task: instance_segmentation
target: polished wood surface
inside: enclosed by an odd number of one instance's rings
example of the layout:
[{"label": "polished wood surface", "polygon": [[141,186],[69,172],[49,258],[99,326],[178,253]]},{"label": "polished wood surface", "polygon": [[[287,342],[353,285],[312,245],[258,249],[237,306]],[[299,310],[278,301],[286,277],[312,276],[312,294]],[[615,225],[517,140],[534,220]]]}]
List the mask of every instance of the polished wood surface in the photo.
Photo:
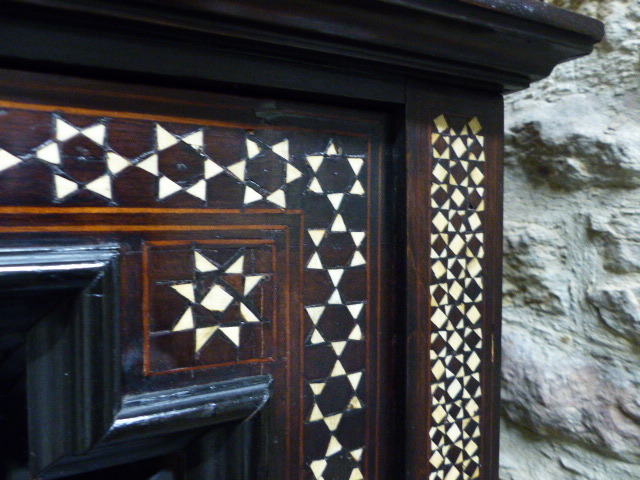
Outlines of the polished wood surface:
[{"label": "polished wood surface", "polygon": [[[168,0],[116,2],[105,0],[12,0],[5,3],[6,36],[19,35],[25,26],[31,31],[30,42],[22,44],[0,43],[0,48],[16,58],[54,60],[71,65],[113,68],[122,71],[177,73],[195,78],[246,83],[251,71],[240,66],[243,51],[273,59],[273,51],[292,62],[272,69],[266,61],[260,67],[271,71],[250,80],[254,84],[270,81],[270,77],[283,73],[276,83],[282,88],[294,82],[298,70],[331,63],[341,70],[369,72],[359,80],[367,90],[353,95],[373,95],[380,85],[368,84],[375,78],[383,82],[405,74],[433,79],[434,74],[448,81],[507,91],[525,88],[532,82],[545,76],[559,63],[588,53],[604,33],[602,23],[534,0],[487,1],[435,0],[378,0],[373,2],[300,0],[274,1],[223,1]],[[123,47],[127,44],[136,46],[131,55],[96,58],[91,52]],[[137,53],[153,50],[154,38],[166,44],[152,56],[146,57]],[[219,57],[229,68],[217,69],[215,57],[226,50],[234,53]],[[52,36],[52,27],[63,22],[66,28]],[[72,49],[73,41],[85,44],[85,49]],[[167,44],[167,40],[181,46],[178,51]],[[308,91],[312,86],[299,85],[293,88]],[[176,60],[166,65],[167,53]],[[321,67],[315,74],[329,74]],[[340,86],[348,97],[344,89],[352,87],[347,83]],[[136,36],[146,37],[141,45]]]},{"label": "polished wood surface", "polygon": [[238,2],[13,0],[4,2],[0,28],[0,389],[0,428],[16,441],[0,452],[0,474],[21,478],[198,480],[203,478],[339,480],[407,479],[454,480],[498,478],[502,160],[502,93],[520,89],[547,75],[557,63],[588,53],[603,34],[602,23],[531,0],[425,0]]},{"label": "polished wood surface", "polygon": [[[189,102],[158,101],[155,112],[91,110],[90,106],[29,104],[6,100],[0,133],[2,144],[0,230],[5,245],[76,249],[110,242],[118,252],[110,310],[116,308],[120,332],[98,348],[71,338],[59,371],[52,370],[53,381],[67,369],[99,369],[106,360],[115,379],[102,387],[115,397],[104,408],[121,410],[90,427],[82,420],[77,445],[40,444],[33,439],[46,437],[34,426],[53,425],[60,402],[74,404],[65,388],[31,407],[44,413],[33,424],[30,451],[39,461],[31,469],[51,478],[175,451],[204,426],[234,417],[214,415],[208,423],[191,422],[183,415],[180,427],[163,428],[156,433],[127,419],[127,403],[152,394],[161,399],[166,389],[187,389],[237,379],[270,378],[268,417],[273,417],[268,444],[261,447],[286,460],[246,474],[263,478],[298,478],[320,467],[334,478],[348,478],[355,473],[375,478],[391,467],[382,432],[393,437],[394,409],[386,392],[398,390],[390,377],[391,318],[381,316],[381,308],[392,312],[393,292],[382,293],[380,269],[389,264],[394,246],[387,236],[381,206],[385,196],[380,189],[387,115],[332,107],[270,102],[275,121],[268,124],[255,113],[265,101],[191,93]],[[37,322],[36,343],[45,355],[65,314]],[[143,453],[125,455],[141,434],[158,440]],[[102,85],[102,94],[83,101],[99,105],[119,94]],[[75,413],[70,410],[52,437],[61,436]],[[86,319],[109,331],[109,317]],[[89,396],[78,401],[88,412],[97,409]],[[42,378],[43,373],[30,373],[38,363],[26,360],[27,376]],[[97,429],[95,439],[83,439],[81,429]],[[166,429],[185,432],[168,442]],[[127,437],[117,433],[120,423],[129,425]],[[157,407],[160,426],[164,409],[174,406]],[[205,119],[189,115],[205,110]],[[97,349],[100,359],[86,354]],[[35,292],[46,288],[36,281]],[[177,94],[167,90],[164,100]]]}]

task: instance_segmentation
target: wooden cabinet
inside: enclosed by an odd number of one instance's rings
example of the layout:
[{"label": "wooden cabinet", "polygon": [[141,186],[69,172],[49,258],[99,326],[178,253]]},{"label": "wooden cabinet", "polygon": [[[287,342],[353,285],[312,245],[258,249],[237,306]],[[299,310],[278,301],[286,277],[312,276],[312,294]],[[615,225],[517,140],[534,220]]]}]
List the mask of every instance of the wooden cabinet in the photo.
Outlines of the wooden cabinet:
[{"label": "wooden cabinet", "polygon": [[76,1],[7,1],[0,36],[0,317],[0,426],[11,440],[0,454],[0,467],[6,478],[249,479],[367,480],[392,478],[457,480],[497,478],[500,334],[502,95],[547,74],[556,63],[588,52],[603,33],[600,23],[535,2],[469,1],[284,2]]}]

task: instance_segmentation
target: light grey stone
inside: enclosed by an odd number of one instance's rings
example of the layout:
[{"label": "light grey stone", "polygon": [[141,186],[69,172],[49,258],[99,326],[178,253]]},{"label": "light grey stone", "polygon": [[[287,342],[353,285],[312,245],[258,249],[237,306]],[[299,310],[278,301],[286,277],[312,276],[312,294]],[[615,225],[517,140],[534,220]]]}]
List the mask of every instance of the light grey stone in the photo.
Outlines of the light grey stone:
[{"label": "light grey stone", "polygon": [[592,55],[557,67],[551,77],[507,98],[505,105],[505,211],[503,407],[501,450],[501,480],[511,480],[640,479],[640,353],[639,342],[640,230],[640,0],[549,0],[553,4],[603,19],[608,34]]},{"label": "light grey stone", "polygon": [[640,344],[640,306],[638,296],[640,292],[640,285],[636,285],[630,288],[626,288],[607,286],[592,291],[589,295],[589,300],[595,307],[604,323],[631,341]]},{"label": "light grey stone", "polygon": [[571,306],[570,291],[571,280],[565,259],[558,253],[566,250],[565,241],[557,230],[533,223],[513,222],[505,222],[504,270],[504,279],[507,286],[504,290],[504,300],[508,305],[517,304],[525,305],[536,311],[552,314],[563,314]]},{"label": "light grey stone", "polygon": [[506,154],[510,162],[518,162],[531,181],[536,183],[545,182],[555,188],[572,190],[594,186],[604,188],[632,188],[640,186],[640,124],[630,122],[622,126],[616,126],[615,120],[604,114],[607,109],[600,100],[585,94],[571,94],[553,103],[536,104],[530,101],[511,116],[506,133]]},{"label": "light grey stone", "polygon": [[589,230],[593,239],[600,247],[604,261],[604,268],[615,273],[627,273],[640,272],[640,210],[620,211],[611,211],[611,216],[606,218],[601,214],[590,214],[589,219]]},{"label": "light grey stone", "polygon": [[508,422],[504,422],[501,429],[501,449],[505,453],[501,463],[500,480],[637,480],[640,476],[640,465],[612,459],[597,452],[590,452],[586,454],[580,445],[565,443],[558,439],[542,438],[522,430]]},{"label": "light grey stone", "polygon": [[605,369],[602,364],[575,351],[567,352],[536,342],[532,336],[507,327],[503,336],[503,378],[502,397],[504,413],[511,422],[525,427],[536,434],[556,439],[562,438],[583,444],[585,448],[612,455],[621,460],[632,462],[640,462],[640,423],[638,419],[640,388],[631,381],[623,370],[612,368]]}]

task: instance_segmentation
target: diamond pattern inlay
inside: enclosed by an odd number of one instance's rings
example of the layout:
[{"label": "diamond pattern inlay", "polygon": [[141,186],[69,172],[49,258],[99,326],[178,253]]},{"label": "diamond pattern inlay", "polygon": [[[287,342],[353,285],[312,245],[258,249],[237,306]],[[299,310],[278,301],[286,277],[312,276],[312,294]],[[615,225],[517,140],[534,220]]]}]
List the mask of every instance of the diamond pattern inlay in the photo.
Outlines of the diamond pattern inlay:
[{"label": "diamond pattern inlay", "polygon": [[430,287],[431,323],[431,399],[430,464],[432,468],[429,480],[462,480],[479,478],[481,470],[479,452],[480,440],[481,365],[482,335],[480,307],[482,303],[484,242],[483,227],[484,203],[484,140],[481,123],[475,117],[457,131],[442,114],[434,120],[431,140],[433,161],[431,185],[432,226],[430,256],[433,283]]}]

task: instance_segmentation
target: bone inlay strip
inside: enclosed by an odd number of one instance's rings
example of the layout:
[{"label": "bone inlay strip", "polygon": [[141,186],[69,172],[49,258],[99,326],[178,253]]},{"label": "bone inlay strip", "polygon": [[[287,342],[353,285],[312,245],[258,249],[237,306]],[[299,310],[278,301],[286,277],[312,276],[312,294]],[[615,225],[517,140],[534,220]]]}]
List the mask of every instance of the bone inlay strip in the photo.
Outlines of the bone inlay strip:
[{"label": "bone inlay strip", "polygon": [[431,139],[433,163],[431,182],[431,236],[430,255],[431,265],[430,306],[431,340],[430,359],[432,382],[430,386],[431,402],[430,455],[430,480],[458,480],[479,478],[481,472],[480,455],[480,429],[482,325],[484,235],[483,231],[484,209],[484,139],[480,122],[475,117],[456,130],[442,114],[434,120]]}]

